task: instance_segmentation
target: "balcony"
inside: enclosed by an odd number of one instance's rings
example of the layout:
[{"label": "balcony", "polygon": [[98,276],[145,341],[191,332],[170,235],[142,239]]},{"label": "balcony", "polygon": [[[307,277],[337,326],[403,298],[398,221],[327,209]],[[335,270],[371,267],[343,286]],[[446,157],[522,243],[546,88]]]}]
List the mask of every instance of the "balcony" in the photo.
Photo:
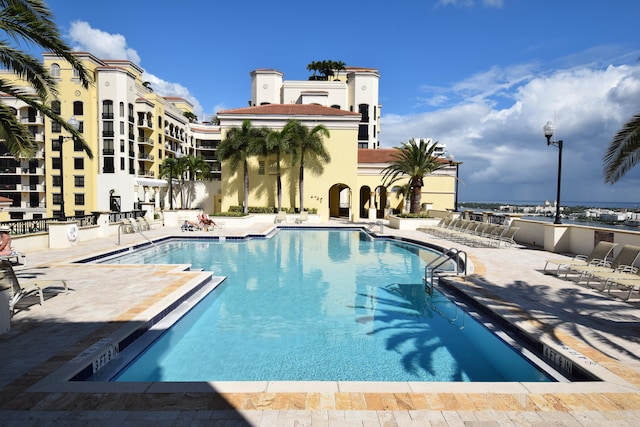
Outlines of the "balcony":
[{"label": "balcony", "polygon": [[152,154],[139,153],[138,158],[140,160],[142,160],[148,162],[153,162],[154,160],[154,155]]},{"label": "balcony", "polygon": [[114,114],[112,113],[102,113],[102,119],[109,120],[113,120],[114,118]]},{"label": "balcony", "polygon": [[21,116],[19,121],[23,124],[36,125],[43,125],[44,123],[44,118],[40,116],[33,117],[25,116]]},{"label": "balcony", "polygon": [[21,191],[24,192],[44,192],[44,185],[34,184],[30,184],[32,185],[21,185]]},{"label": "balcony", "polygon": [[148,177],[150,178],[154,178],[154,175],[155,177],[154,171],[148,170],[146,171],[140,171],[140,176]]},{"label": "balcony", "polygon": [[137,123],[138,127],[141,127],[149,129],[153,129],[153,122],[149,120],[141,120],[139,119]]},{"label": "balcony", "polygon": [[153,146],[155,143],[154,139],[152,138],[138,137],[137,142],[142,145],[148,145]]},{"label": "balcony", "polygon": [[113,149],[106,149],[106,148],[102,150],[103,155],[111,156],[115,155],[115,150]]},{"label": "balcony", "polygon": [[114,137],[114,131],[111,131],[105,130],[103,131],[102,132],[102,136],[105,137]]}]

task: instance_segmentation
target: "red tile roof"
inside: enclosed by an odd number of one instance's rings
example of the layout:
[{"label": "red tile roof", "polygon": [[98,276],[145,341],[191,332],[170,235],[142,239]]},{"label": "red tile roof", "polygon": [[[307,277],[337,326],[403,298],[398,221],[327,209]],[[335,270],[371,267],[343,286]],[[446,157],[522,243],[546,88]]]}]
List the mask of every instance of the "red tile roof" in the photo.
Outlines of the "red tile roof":
[{"label": "red tile roof", "polygon": [[241,115],[313,115],[336,116],[360,116],[360,113],[351,112],[344,110],[327,107],[314,104],[269,104],[265,105],[220,111],[219,110],[218,115],[232,115],[236,114]]},{"label": "red tile roof", "polygon": [[[381,148],[377,149],[358,149],[358,163],[390,163],[396,160],[396,156],[397,150],[393,148]],[[438,163],[449,163],[449,160],[442,158],[437,158]]]}]

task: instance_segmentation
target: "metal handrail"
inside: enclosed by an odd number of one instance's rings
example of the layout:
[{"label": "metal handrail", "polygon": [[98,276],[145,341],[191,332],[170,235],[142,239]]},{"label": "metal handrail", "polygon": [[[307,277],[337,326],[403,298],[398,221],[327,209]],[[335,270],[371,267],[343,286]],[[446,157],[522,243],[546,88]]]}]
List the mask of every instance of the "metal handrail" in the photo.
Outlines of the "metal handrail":
[{"label": "metal handrail", "polygon": [[429,295],[433,295],[433,279],[436,272],[439,271],[444,272],[444,270],[438,270],[441,266],[450,261],[454,262],[456,267],[455,274],[458,275],[462,273],[466,276],[467,272],[467,255],[465,251],[462,251],[456,248],[450,248],[444,252],[425,266],[425,272],[423,280],[425,285],[425,290]]}]

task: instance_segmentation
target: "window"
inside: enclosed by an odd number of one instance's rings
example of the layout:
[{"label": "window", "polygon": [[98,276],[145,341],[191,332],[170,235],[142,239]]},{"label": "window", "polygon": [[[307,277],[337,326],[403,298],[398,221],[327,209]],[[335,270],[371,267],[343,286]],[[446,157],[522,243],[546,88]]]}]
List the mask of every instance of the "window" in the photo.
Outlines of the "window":
[{"label": "window", "polygon": [[85,195],[83,194],[75,194],[74,197],[74,201],[76,205],[80,205],[81,206],[85,204]]},{"label": "window", "polygon": [[120,117],[124,117],[125,115],[124,104],[125,103],[121,102],[119,104],[119,115]]},{"label": "window", "polygon": [[113,137],[114,135],[113,122],[111,121],[104,121],[103,124],[103,129],[102,136],[105,137]]},{"label": "window", "polygon": [[125,144],[124,140],[121,139],[120,142],[120,153],[125,153]]},{"label": "window", "polygon": [[368,134],[368,125],[364,124],[360,124],[362,125],[359,125],[358,136],[358,140],[367,140],[369,139]]},{"label": "window", "polygon": [[128,118],[129,122],[134,123],[135,121],[134,112],[134,108],[133,104],[128,104]]},{"label": "window", "polygon": [[51,123],[51,129],[52,133],[61,133],[61,127],[60,123],[53,121]]},{"label": "window", "polygon": [[82,116],[83,114],[83,102],[81,101],[74,101],[73,104],[73,115],[76,116]]},{"label": "window", "polygon": [[264,160],[260,160],[259,163],[258,174],[261,175],[265,175],[265,162]]},{"label": "window", "polygon": [[52,195],[53,203],[53,204],[60,205],[62,201],[62,198],[60,193],[55,193]]},{"label": "window", "polygon": [[341,106],[337,105],[333,104],[335,105],[331,105],[331,108],[338,109],[340,109],[340,107]]},{"label": "window", "polygon": [[52,178],[52,185],[55,187],[60,187],[61,181],[61,176],[59,175],[53,175]]},{"label": "window", "polygon": [[119,121],[119,131],[121,135],[124,135],[125,133],[125,122],[121,121],[120,123]]},{"label": "window", "polygon": [[113,109],[113,101],[109,100],[104,100],[103,102],[102,117],[104,119],[112,119],[114,118]]},{"label": "window", "polygon": [[59,157],[56,157],[52,158],[52,168],[55,170],[60,170],[61,168],[61,160]]},{"label": "window", "polygon": [[84,151],[84,148],[82,142],[78,139],[74,138],[73,140],[74,146],[74,151],[76,152],[80,152]]},{"label": "window", "polygon": [[50,67],[50,75],[54,78],[59,78],[60,76],[60,67],[57,63],[53,63]]},{"label": "window", "polygon": [[114,173],[114,158],[112,157],[104,157],[103,160],[103,173]]},{"label": "window", "polygon": [[115,154],[114,145],[114,141],[111,139],[105,139],[103,142],[103,155],[109,155],[113,156]]},{"label": "window", "polygon": [[362,115],[361,122],[369,122],[369,108],[368,104],[360,104],[359,107],[359,111],[361,114]]},{"label": "window", "polygon": [[364,141],[366,142],[358,142],[358,148],[363,149],[369,148],[368,147],[368,142]]},{"label": "window", "polygon": [[125,170],[125,161],[124,157],[121,157],[120,160],[120,170],[123,171]]},{"label": "window", "polygon": [[73,77],[74,79],[78,79],[80,78],[80,74],[78,70],[76,68],[72,68],[73,73]]},{"label": "window", "polygon": [[82,158],[74,158],[74,169],[79,170],[83,170],[84,168],[84,159]]},{"label": "window", "polygon": [[74,178],[74,186],[76,187],[83,188],[85,185],[84,176],[80,175],[75,175]]},{"label": "window", "polygon": [[59,115],[61,114],[61,105],[60,101],[56,100],[54,101],[52,101],[51,106],[52,112]]}]

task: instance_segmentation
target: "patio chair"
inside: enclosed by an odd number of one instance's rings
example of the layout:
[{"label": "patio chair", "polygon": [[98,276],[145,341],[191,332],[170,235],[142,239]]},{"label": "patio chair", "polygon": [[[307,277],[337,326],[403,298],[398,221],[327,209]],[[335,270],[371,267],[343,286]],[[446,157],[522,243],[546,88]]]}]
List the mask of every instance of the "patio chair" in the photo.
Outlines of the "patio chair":
[{"label": "patio chair", "polygon": [[40,306],[44,301],[44,297],[43,290],[54,286],[59,288],[61,284],[64,289],[65,293],[68,293],[68,287],[66,281],[62,280],[36,280],[20,283],[15,273],[11,264],[8,260],[0,260],[0,291],[9,291],[9,311],[13,314],[17,303],[22,299],[34,295],[38,295]]},{"label": "patio chair", "polygon": [[284,211],[280,211],[276,216],[274,221],[275,223],[279,223],[286,222],[286,212]]},{"label": "patio chair", "polygon": [[566,268],[571,265],[584,266],[591,264],[598,264],[608,259],[613,249],[618,244],[614,243],[602,241],[598,242],[589,255],[577,255],[573,258],[569,260],[565,259],[547,259],[543,271],[547,275],[547,267],[551,264],[557,264],[556,275],[559,275],[562,268]]},{"label": "patio chair", "polygon": [[308,212],[306,211],[302,211],[299,216],[296,220],[296,223],[298,224],[309,221],[308,220]]},{"label": "patio chair", "polygon": [[629,291],[626,297],[627,298],[623,298],[625,301],[629,299],[633,290],[640,290],[640,275],[636,274],[628,274],[627,272],[626,276],[621,276],[607,281],[603,290],[607,290],[608,293],[610,293],[613,286],[625,288]]},{"label": "patio chair", "polygon": [[573,273],[580,274],[577,281],[579,282],[586,276],[596,273],[612,273],[624,268],[626,266],[633,267],[640,253],[640,246],[630,245],[624,245],[620,251],[611,262],[603,261],[597,264],[585,265],[587,266],[573,265],[569,266],[565,273],[565,279],[569,273]]}]

